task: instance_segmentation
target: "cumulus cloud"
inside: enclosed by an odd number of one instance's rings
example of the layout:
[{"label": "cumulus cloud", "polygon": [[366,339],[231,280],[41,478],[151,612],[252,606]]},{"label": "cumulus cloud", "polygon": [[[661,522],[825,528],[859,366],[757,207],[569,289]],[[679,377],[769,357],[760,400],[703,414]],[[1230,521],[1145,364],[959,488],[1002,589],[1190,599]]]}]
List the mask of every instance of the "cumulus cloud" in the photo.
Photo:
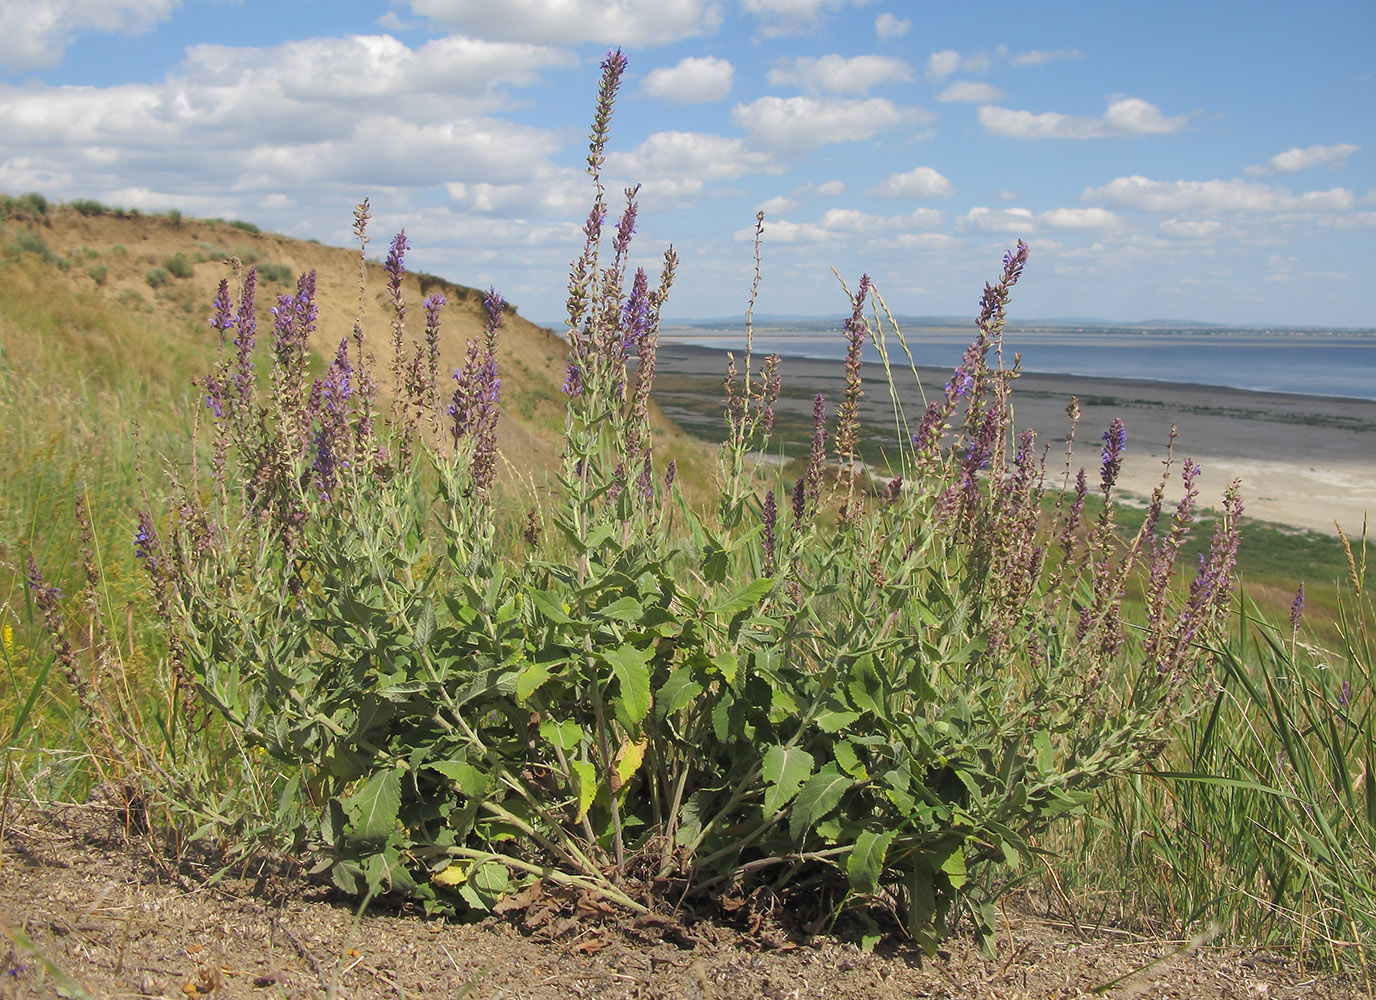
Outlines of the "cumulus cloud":
[{"label": "cumulus cloud", "polygon": [[981,73],[988,71],[992,63],[990,55],[983,51],[962,56],[958,51],[950,49],[932,53],[928,59],[926,72],[929,77],[935,80],[942,80],[958,71]]},{"label": "cumulus cloud", "polygon": [[1038,217],[1038,222],[1045,226],[1058,229],[1077,230],[1090,230],[1110,228],[1119,225],[1120,219],[1112,211],[1092,206],[1091,208],[1056,208],[1041,213]]},{"label": "cumulus cloud", "polygon": [[[915,236],[940,225],[944,219],[942,213],[934,209],[920,208],[905,214],[883,216],[854,209],[829,209],[817,221],[800,223],[787,220],[766,221],[766,237],[772,243],[818,243],[833,242],[839,238],[848,238],[883,234],[886,240],[900,240],[905,236]],[[734,234],[737,241],[753,241],[754,228],[738,229]]]},{"label": "cumulus cloud", "polygon": [[339,201],[339,192],[390,187],[395,191],[454,183],[473,186],[477,204],[505,204],[513,214],[525,210],[498,189],[550,177],[555,172],[551,157],[565,144],[555,133],[495,118],[489,112],[509,102],[501,88],[532,82],[547,65],[565,65],[575,57],[566,51],[516,43],[487,43],[452,35],[412,49],[388,35],[314,39],[262,49],[205,45],[190,48],[180,68],[160,83],[103,87],[0,87],[0,134],[6,135],[0,170],[53,177],[40,188],[58,194],[151,200],[193,211],[199,200],[271,210],[263,194],[293,191],[292,219],[300,218],[313,205]]},{"label": "cumulus cloud", "polygon": [[1163,221],[1160,226],[1161,231],[1172,237],[1192,240],[1209,239],[1219,235],[1223,228],[1223,224],[1217,220],[1195,219],[1188,219],[1176,217]]},{"label": "cumulus cloud", "polygon": [[776,196],[765,201],[756,206],[756,210],[764,212],[769,218],[795,208],[797,204],[796,200],[790,197]]},{"label": "cumulus cloud", "polygon": [[1039,66],[1052,61],[1070,61],[1082,59],[1083,55],[1078,49],[1057,49],[1055,50],[1035,50],[1014,54],[1009,61],[1011,65],[1016,67],[1029,66]]},{"label": "cumulus cloud", "polygon": [[766,37],[772,37],[803,32],[815,26],[823,13],[839,10],[851,3],[862,6],[873,0],[742,0],[742,9],[759,17],[759,32]]},{"label": "cumulus cloud", "polygon": [[810,188],[818,197],[835,197],[845,192],[845,183],[839,180],[834,180],[820,183],[814,187],[805,184],[804,188]]},{"label": "cumulus cloud", "polygon": [[923,166],[904,173],[893,174],[871,188],[867,193],[882,197],[903,198],[949,197],[955,193],[954,187],[949,180],[933,168]]},{"label": "cumulus cloud", "polygon": [[731,114],[733,122],[748,132],[754,146],[798,156],[833,142],[863,141],[906,122],[927,120],[927,116],[915,109],[904,109],[883,98],[853,99],[800,97],[786,98],[767,96],[748,104],[737,105]]},{"label": "cumulus cloud", "polygon": [[51,67],[59,64],[66,48],[78,33],[92,32],[140,34],[170,16],[181,0],[6,0],[0,7],[0,67],[12,73]]},{"label": "cumulus cloud", "polygon": [[863,55],[847,59],[835,53],[818,58],[801,57],[787,61],[770,69],[767,81],[773,86],[794,86],[814,94],[822,92],[864,94],[874,85],[912,80],[911,65],[900,59],[875,55]]},{"label": "cumulus cloud", "polygon": [[1179,213],[1252,213],[1286,211],[1307,211],[1324,212],[1347,211],[1357,203],[1352,192],[1344,188],[1333,188],[1326,191],[1312,191],[1297,195],[1284,188],[1246,180],[1158,181],[1138,175],[1117,178],[1102,187],[1086,189],[1082,196],[1084,201],[1102,201],[1148,211]]},{"label": "cumulus cloud", "polygon": [[729,61],[711,56],[701,58],[687,57],[674,66],[655,69],[643,81],[642,88],[651,96],[681,104],[717,101],[727,96],[732,86],[734,67]]},{"label": "cumulus cloud", "polygon": [[1323,165],[1327,165],[1335,168],[1344,164],[1350,156],[1360,150],[1359,144],[1341,143],[1333,145],[1315,145],[1303,148],[1294,147],[1270,158],[1265,164],[1248,166],[1245,173],[1252,176],[1263,176],[1281,173],[1288,173]]},{"label": "cumulus cloud", "polygon": [[937,95],[937,100],[941,102],[952,102],[985,103],[999,99],[1005,96],[1004,92],[992,84],[968,81],[959,81],[953,83]]},{"label": "cumulus cloud", "polygon": [[1083,139],[1135,134],[1169,133],[1179,131],[1187,122],[1187,115],[1166,117],[1153,104],[1138,98],[1124,98],[1112,102],[1101,117],[1063,115],[1055,112],[1037,113],[988,105],[980,107],[977,114],[980,124],[991,134],[1020,138]]},{"label": "cumulus cloud", "polygon": [[972,208],[963,216],[958,219],[957,226],[963,230],[971,230],[982,233],[1019,235],[1032,232],[1034,228],[1034,217],[1030,210],[1019,207],[997,209],[984,206],[977,206]]},{"label": "cumulus cloud", "polygon": [[875,22],[875,31],[881,41],[888,41],[907,34],[912,24],[911,20],[906,18],[900,18],[888,11],[877,15]]},{"label": "cumulus cloud", "polygon": [[490,39],[558,44],[589,42],[633,46],[659,45],[716,32],[723,20],[717,0],[499,0],[408,0],[413,11],[457,30]]},{"label": "cumulus cloud", "polygon": [[631,152],[612,152],[607,159],[607,171],[632,181],[643,183],[647,195],[675,199],[695,196],[704,190],[708,182],[734,179],[750,173],[778,173],[783,169],[773,163],[768,154],[747,148],[745,140],[704,133],[665,131],[652,134]]}]

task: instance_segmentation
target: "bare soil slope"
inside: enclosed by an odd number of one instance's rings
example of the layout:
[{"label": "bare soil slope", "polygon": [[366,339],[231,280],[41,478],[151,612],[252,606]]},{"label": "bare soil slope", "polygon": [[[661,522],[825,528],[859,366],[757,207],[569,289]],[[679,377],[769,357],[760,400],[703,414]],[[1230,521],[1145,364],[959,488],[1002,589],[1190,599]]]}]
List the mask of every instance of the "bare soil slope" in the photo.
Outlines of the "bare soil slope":
[{"label": "bare soil slope", "polygon": [[542,921],[537,907],[472,925],[377,910],[358,917],[347,904],[298,877],[249,867],[210,884],[208,867],[176,862],[148,836],[128,836],[120,810],[98,804],[11,815],[0,867],[0,1000],[24,997],[390,997],[429,996],[547,1000],[555,998],[835,998],[839,1000],[1081,998],[1336,998],[1363,995],[1358,983],[1325,977],[1269,952],[1195,946],[1097,926],[1080,932],[1025,900],[1010,903],[996,959],[984,959],[969,938],[955,938],[934,960],[900,944],[866,953],[845,938],[792,934],[775,922],[767,907],[743,908],[734,924],[687,917],[631,921],[589,905],[558,921]]}]

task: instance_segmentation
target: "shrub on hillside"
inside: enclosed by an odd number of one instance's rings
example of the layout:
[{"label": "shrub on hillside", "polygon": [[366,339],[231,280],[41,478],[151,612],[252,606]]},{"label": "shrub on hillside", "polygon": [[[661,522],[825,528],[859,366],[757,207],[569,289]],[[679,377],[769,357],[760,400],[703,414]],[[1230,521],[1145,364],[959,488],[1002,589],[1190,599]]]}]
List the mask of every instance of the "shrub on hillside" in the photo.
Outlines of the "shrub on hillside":
[{"label": "shrub on hillside", "polygon": [[168,273],[177,278],[186,279],[194,276],[194,267],[184,253],[178,252],[163,260],[162,265]]},{"label": "shrub on hillside", "polygon": [[90,217],[103,215],[112,212],[109,208],[98,201],[91,199],[76,199],[69,203],[70,207],[83,216]]},{"label": "shrub on hillside", "polygon": [[[895,914],[928,949],[965,912],[988,943],[1002,886],[1033,861],[1032,838],[1059,818],[1082,811],[1094,788],[1157,754],[1162,725],[1183,713],[1230,596],[1239,504],[1234,487],[1187,599],[1167,587],[1194,504],[1198,467],[1184,463],[1185,500],[1164,513],[1164,481],[1137,536],[1120,546],[1111,503],[1127,435],[1118,420],[1104,433],[1098,459],[1050,520],[1042,518],[1046,453],[1029,430],[1013,436],[1010,372],[998,360],[1006,307],[1028,257],[1024,243],[1005,255],[999,280],[985,287],[974,340],[912,434],[896,441],[894,478],[873,489],[857,455],[862,346],[885,336],[868,276],[847,290],[845,385],[837,407],[819,397],[805,472],[789,485],[751,458],[769,443],[782,376],[778,357],[730,359],[717,508],[694,511],[678,492],[675,464],[657,461],[649,417],[660,315],[678,263],[671,247],[656,282],[629,261],[638,208],[632,188],[610,234],[601,170],[624,57],[606,59],[588,159],[595,195],[569,281],[564,455],[548,503],[521,496],[521,525],[502,525],[497,436],[502,397],[496,357],[506,305],[494,290],[483,296],[486,324],[451,381],[438,374],[444,295],[424,299],[424,336],[407,342],[403,232],[391,242],[384,268],[393,317],[387,352],[396,397],[382,400],[361,325],[331,348],[326,372],[306,377],[317,313],[313,272],[275,300],[267,358],[257,357],[256,270],[221,284],[213,309],[222,360],[201,383],[210,424],[209,482],[183,481],[166,512],[140,511],[136,543],[166,635],[175,702],[167,713],[190,759],[219,746],[222,766],[204,768],[201,789],[219,788],[213,809],[192,809],[202,829],[244,846],[269,841],[305,854],[344,892],[413,898],[430,911],[486,911],[505,897],[598,898],[636,912],[714,898],[729,910],[757,892],[784,894],[820,924],[842,907]],[[1126,585],[1136,566],[1148,573],[1148,617],[1132,637],[1121,620]],[[31,563],[32,589],[64,648],[57,598]],[[1092,525],[1080,523],[1092,479],[1106,503]],[[367,203],[355,215],[363,268]]]}]

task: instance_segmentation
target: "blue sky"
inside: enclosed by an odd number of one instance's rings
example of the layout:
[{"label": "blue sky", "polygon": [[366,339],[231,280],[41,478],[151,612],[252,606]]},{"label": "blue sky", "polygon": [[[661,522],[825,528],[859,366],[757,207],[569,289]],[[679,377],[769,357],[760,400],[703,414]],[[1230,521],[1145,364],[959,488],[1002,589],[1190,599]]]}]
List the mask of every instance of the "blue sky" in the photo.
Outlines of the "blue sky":
[{"label": "blue sky", "polygon": [[291,235],[347,244],[352,204],[370,197],[379,241],[404,225],[414,246],[412,264],[469,285],[495,284],[531,318],[562,316],[565,279],[592,193],[582,168],[600,58],[615,44],[631,58],[613,126],[607,174],[613,188],[642,182],[637,259],[650,268],[672,241],[683,260],[668,319],[742,314],[749,291],[753,213],[765,209],[763,313],[835,314],[846,306],[831,266],[853,283],[868,270],[895,313],[970,315],[1005,246],[1026,238],[1032,258],[1013,305],[1014,317],[1095,316],[1118,320],[1173,317],[1242,324],[1376,326],[1369,276],[1376,242],[1376,3],[1356,2],[952,4],[849,0],[432,0],[386,3],[312,0],[0,0],[0,191],[252,220]]}]

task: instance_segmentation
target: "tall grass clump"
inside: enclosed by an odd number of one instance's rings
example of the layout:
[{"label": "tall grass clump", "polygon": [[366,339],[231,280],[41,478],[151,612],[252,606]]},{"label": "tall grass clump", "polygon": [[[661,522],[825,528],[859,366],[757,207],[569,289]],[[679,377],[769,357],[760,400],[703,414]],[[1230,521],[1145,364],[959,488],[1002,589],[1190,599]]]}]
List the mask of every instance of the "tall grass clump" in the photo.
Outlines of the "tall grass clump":
[{"label": "tall grass clump", "polygon": [[1296,592],[1288,624],[1278,626],[1252,614],[1241,615],[1236,632],[1220,648],[1211,692],[1201,713],[1176,721],[1167,733],[1170,750],[1131,780],[1106,789],[1100,811],[1109,821],[1087,839],[1085,857],[1091,871],[1128,873],[1128,886],[1114,878],[1090,880],[1091,884],[1136,894],[1178,928],[1192,932],[1211,924],[1216,935],[1291,947],[1338,967],[1350,962],[1360,968],[1370,989],[1369,951],[1376,934],[1376,664],[1371,597],[1366,585],[1365,537],[1357,551],[1343,538],[1350,573],[1339,602],[1339,644],[1333,649],[1304,642],[1305,588]]},{"label": "tall grass clump", "polygon": [[[1004,313],[1029,253],[1020,243],[982,294],[975,339],[916,426],[897,435],[898,476],[875,484],[857,455],[862,344],[873,336],[888,355],[878,292],[866,275],[848,295],[846,381],[839,401],[817,397],[810,460],[794,483],[781,482],[755,456],[768,445],[783,374],[777,357],[756,368],[749,351],[728,366],[718,504],[701,510],[682,499],[675,464],[657,456],[649,415],[661,310],[671,293],[678,258],[669,247],[657,278],[630,264],[639,189],[628,188],[614,218],[601,173],[625,57],[616,51],[605,60],[587,160],[594,198],[568,278],[564,448],[551,499],[519,498],[520,523],[500,520],[514,498],[497,447],[504,386],[496,364],[505,303],[494,290],[483,298],[487,323],[450,379],[438,371],[444,296],[420,302],[424,334],[407,335],[416,307],[402,296],[407,236],[392,239],[384,266],[393,321],[382,353],[396,391],[385,397],[362,325],[326,347],[327,371],[310,379],[306,364],[317,322],[313,273],[275,299],[270,330],[257,328],[255,270],[222,282],[213,313],[221,355],[201,385],[211,444],[200,468],[182,466],[169,506],[139,511],[135,543],[165,635],[165,700],[156,714],[167,749],[142,787],[192,832],[244,849],[267,842],[310,859],[316,873],[350,894],[404,896],[435,912],[484,912],[507,896],[597,899],[633,912],[714,901],[729,912],[748,898],[782,898],[818,928],[844,909],[906,932],[929,949],[965,913],[986,944],[994,932],[994,900],[1034,855],[1033,838],[1061,818],[1082,812],[1098,787],[1157,758],[1164,730],[1190,714],[1228,608],[1240,508],[1235,486],[1188,595],[1167,587],[1197,495],[1198,468],[1187,462],[1179,507],[1163,514],[1164,482],[1137,536],[1120,541],[1111,503],[1082,525],[1090,482],[1111,501],[1127,439],[1117,420],[1053,519],[1042,518],[1047,453],[1030,430],[1014,435],[1010,392],[1018,369],[1002,366]],[[1126,581],[1139,569],[1155,582],[1140,636],[1121,620]],[[63,662],[73,633],[36,565],[29,574]],[[367,203],[355,215],[362,272]],[[191,780],[166,761],[202,760]]]}]

